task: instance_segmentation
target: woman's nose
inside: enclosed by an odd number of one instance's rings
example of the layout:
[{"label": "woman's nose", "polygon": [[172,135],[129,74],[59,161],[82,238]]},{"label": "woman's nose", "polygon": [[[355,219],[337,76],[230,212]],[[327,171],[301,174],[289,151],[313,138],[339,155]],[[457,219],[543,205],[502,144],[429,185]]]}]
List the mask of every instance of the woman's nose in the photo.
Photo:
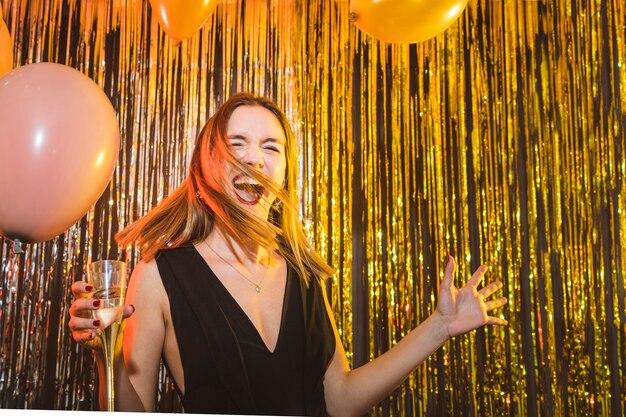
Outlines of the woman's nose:
[{"label": "woman's nose", "polygon": [[255,166],[264,166],[264,159],[262,151],[259,147],[253,146],[249,146],[246,151],[244,158],[244,162],[250,165]]}]

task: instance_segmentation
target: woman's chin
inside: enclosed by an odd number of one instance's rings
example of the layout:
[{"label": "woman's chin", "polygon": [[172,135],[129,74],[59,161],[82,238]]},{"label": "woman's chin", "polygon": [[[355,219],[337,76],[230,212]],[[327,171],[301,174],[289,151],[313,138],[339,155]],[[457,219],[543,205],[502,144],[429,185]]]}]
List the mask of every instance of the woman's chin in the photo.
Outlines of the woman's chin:
[{"label": "woman's chin", "polygon": [[249,193],[244,191],[236,190],[233,194],[242,207],[256,217],[265,220],[269,219],[269,216],[271,205],[268,200],[268,197],[265,193],[261,195],[254,193]]},{"label": "woman's chin", "polygon": [[243,209],[244,209],[257,218],[265,220],[268,220],[269,217],[270,207],[265,204],[261,201],[251,202],[243,200],[241,203]]}]

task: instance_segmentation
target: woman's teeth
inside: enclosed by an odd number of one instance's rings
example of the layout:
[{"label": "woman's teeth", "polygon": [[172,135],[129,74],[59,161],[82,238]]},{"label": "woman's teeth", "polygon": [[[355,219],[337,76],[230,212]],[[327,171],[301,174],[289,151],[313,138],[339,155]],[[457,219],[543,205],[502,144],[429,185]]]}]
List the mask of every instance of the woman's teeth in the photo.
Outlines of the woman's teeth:
[{"label": "woman's teeth", "polygon": [[252,179],[248,178],[236,178],[233,182],[234,187],[237,192],[237,196],[240,202],[247,204],[257,204],[263,194],[265,190],[263,186]]},{"label": "woman's teeth", "polygon": [[248,183],[242,182],[244,183],[235,183],[234,186],[236,189],[250,193],[263,194],[265,188],[261,185],[256,183]]}]

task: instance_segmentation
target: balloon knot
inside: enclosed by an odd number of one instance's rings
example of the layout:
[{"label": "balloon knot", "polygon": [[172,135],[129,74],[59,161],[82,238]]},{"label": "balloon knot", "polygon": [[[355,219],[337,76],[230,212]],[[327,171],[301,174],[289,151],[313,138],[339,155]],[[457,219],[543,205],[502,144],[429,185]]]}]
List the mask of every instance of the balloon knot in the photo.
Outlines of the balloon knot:
[{"label": "balloon knot", "polygon": [[13,242],[12,252],[15,254],[20,254],[24,253],[24,251],[22,247],[22,242],[18,239],[14,239]]}]

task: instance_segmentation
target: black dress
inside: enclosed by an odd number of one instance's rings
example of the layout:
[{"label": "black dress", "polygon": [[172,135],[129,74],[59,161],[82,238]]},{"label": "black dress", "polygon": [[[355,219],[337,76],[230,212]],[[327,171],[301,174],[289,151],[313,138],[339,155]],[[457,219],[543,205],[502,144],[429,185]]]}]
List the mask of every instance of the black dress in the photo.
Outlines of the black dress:
[{"label": "black dress", "polygon": [[322,296],[322,288],[317,280],[312,279],[308,287],[292,267],[288,268],[281,324],[275,350],[271,352],[246,314],[222,284],[192,244],[160,251],[155,259],[168,297],[184,373],[185,393],[181,398],[186,413],[257,414],[326,416],[323,385],[323,376],[335,350],[335,339]]}]

